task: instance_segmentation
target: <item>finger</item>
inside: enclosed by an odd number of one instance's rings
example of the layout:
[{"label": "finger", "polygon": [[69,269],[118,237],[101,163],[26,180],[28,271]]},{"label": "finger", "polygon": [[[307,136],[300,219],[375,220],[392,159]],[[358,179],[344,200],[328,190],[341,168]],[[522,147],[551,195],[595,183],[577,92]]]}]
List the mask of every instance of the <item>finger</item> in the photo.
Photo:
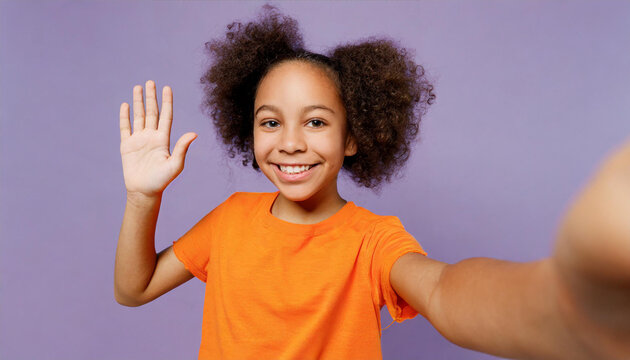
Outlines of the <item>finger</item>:
[{"label": "finger", "polygon": [[120,109],[120,127],[121,141],[125,140],[127,138],[131,135],[131,127],[129,115],[129,104],[125,103],[122,103]]},{"label": "finger", "polygon": [[146,120],[145,127],[149,129],[157,129],[158,124],[158,107],[156,93],[156,86],[154,81],[150,80],[146,82]]},{"label": "finger", "polygon": [[168,86],[163,87],[162,101],[162,105],[159,122],[158,129],[159,131],[166,132],[170,139],[170,131],[172,122],[173,114],[173,98],[172,89]]},{"label": "finger", "polygon": [[175,145],[171,158],[178,164],[178,168],[183,167],[185,157],[189,147],[193,140],[197,139],[197,134],[191,132],[185,134],[181,136]]},{"label": "finger", "polygon": [[140,131],[144,129],[145,121],[145,116],[143,96],[143,89],[141,85],[136,85],[133,89],[133,110],[134,114],[133,131],[134,133]]}]

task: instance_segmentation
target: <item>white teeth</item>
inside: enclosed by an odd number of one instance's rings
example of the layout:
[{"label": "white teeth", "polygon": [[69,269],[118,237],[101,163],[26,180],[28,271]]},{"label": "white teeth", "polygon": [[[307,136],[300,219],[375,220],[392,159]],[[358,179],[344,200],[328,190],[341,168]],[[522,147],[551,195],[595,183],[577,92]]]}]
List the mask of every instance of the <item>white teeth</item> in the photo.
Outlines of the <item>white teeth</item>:
[{"label": "white teeth", "polygon": [[311,165],[293,166],[286,166],[280,165],[280,170],[285,173],[290,174],[295,174],[303,172],[313,167]]}]

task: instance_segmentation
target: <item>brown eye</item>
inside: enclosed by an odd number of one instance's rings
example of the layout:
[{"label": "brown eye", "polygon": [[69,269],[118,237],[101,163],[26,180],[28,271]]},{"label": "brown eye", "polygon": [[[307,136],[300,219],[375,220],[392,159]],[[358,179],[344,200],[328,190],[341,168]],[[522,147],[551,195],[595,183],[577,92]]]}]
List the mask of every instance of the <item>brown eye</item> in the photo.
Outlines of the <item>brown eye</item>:
[{"label": "brown eye", "polygon": [[318,119],[313,119],[309,121],[309,125],[312,127],[316,128],[323,127],[325,124],[322,120]]},{"label": "brown eye", "polygon": [[267,121],[263,121],[265,122],[261,123],[261,126],[269,128],[274,128],[278,126],[280,124],[277,121],[273,120],[269,120]]}]

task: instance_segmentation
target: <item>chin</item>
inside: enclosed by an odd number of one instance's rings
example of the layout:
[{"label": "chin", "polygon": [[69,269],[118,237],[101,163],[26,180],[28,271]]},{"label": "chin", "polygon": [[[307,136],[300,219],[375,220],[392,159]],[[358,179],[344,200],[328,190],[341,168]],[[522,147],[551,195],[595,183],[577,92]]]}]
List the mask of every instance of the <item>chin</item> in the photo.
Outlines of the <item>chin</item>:
[{"label": "chin", "polygon": [[265,175],[274,185],[285,199],[295,202],[302,202],[310,199],[319,193],[322,189],[317,187],[318,184],[313,184],[313,182],[307,182],[299,184],[287,184],[276,178],[273,170],[264,168],[266,169],[261,169]]},{"label": "chin", "polygon": [[288,189],[284,186],[276,186],[284,198],[291,201],[296,202],[300,202],[305,201],[313,197],[317,193],[311,190],[305,189],[293,188],[295,189]]}]

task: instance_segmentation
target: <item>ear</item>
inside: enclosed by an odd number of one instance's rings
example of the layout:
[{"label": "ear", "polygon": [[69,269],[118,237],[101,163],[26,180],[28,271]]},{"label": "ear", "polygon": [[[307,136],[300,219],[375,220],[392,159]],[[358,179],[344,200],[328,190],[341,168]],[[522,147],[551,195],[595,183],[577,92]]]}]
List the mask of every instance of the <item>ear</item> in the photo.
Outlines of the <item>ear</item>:
[{"label": "ear", "polygon": [[348,134],[346,138],[345,150],[344,151],[344,156],[352,156],[356,154],[357,152],[357,145],[355,140],[352,136]]}]

